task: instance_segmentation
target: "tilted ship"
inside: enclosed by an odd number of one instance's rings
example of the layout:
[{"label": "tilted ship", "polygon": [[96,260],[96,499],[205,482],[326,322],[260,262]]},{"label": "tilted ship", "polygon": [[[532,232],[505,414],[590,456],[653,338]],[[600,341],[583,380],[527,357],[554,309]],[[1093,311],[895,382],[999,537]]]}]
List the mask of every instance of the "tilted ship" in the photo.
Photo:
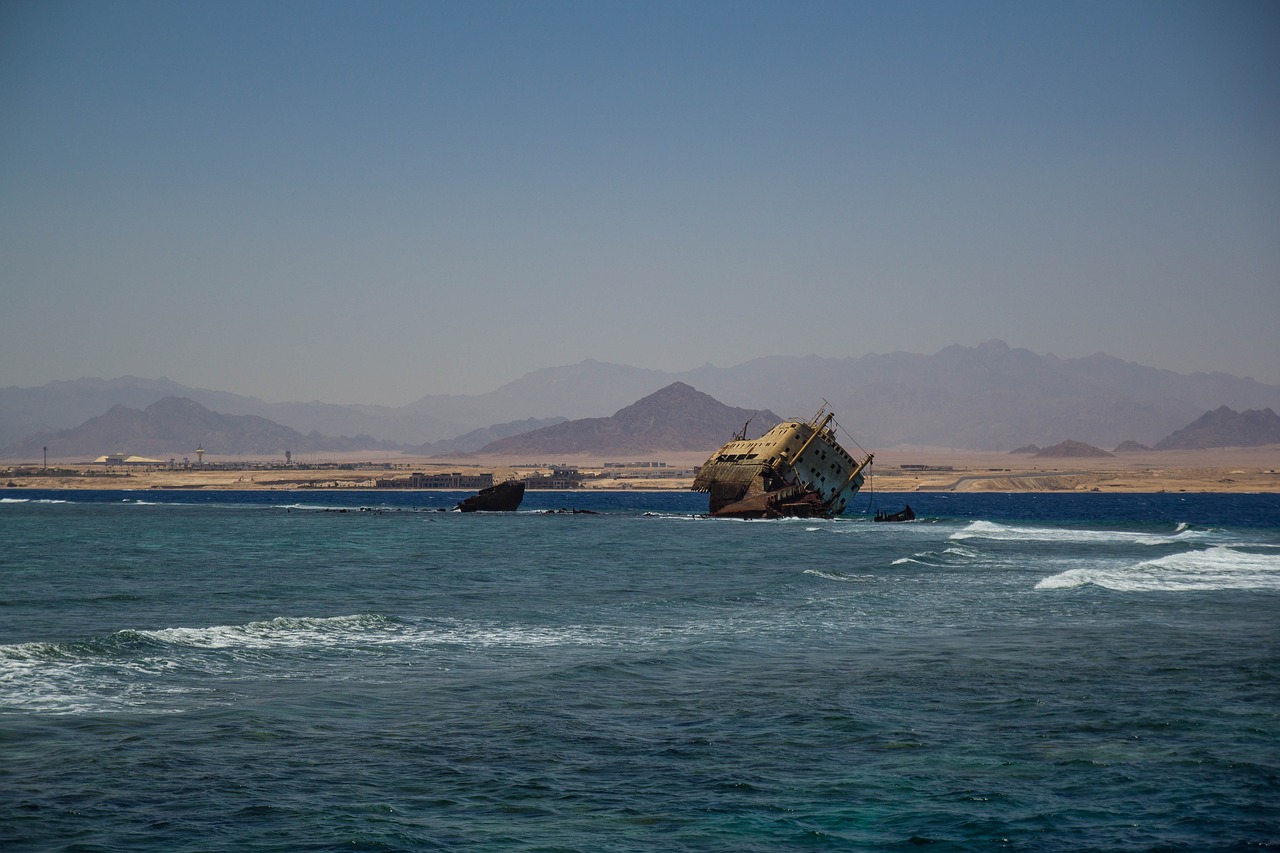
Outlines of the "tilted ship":
[{"label": "tilted ship", "polygon": [[831,426],[835,416],[824,407],[810,421],[789,420],[774,427],[757,440],[745,439],[746,427],[712,455],[697,473],[691,489],[709,494],[711,516],[751,519],[795,517],[832,517],[840,514],[865,482],[864,471],[875,456],[869,453],[860,462],[840,445]]}]

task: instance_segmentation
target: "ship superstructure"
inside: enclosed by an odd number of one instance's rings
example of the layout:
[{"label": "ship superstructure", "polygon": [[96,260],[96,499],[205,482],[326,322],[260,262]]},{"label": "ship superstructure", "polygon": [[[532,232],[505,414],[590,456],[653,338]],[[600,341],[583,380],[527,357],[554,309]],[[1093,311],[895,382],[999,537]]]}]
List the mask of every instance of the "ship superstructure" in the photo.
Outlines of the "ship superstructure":
[{"label": "ship superstructure", "polygon": [[691,488],[709,494],[711,515],[719,517],[754,518],[807,517],[829,517],[839,515],[865,482],[864,471],[874,458],[870,452],[859,462],[840,445],[831,426],[835,415],[824,408],[808,421],[789,420],[774,427],[758,439],[745,439],[745,429],[713,454],[700,469]]}]

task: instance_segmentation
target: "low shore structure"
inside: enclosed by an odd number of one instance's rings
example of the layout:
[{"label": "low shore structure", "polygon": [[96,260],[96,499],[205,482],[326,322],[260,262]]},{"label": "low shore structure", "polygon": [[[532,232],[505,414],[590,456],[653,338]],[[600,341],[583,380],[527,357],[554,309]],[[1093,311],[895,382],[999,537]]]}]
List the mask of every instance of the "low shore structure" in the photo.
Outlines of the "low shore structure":
[{"label": "low shore structure", "polygon": [[[454,477],[491,476],[494,482],[543,476],[571,469],[580,475],[580,488],[590,490],[688,490],[706,453],[647,454],[646,460],[662,457],[665,464],[623,465],[614,457],[567,456],[552,463],[532,463],[522,459],[495,457],[420,458],[368,459],[288,467],[257,461],[238,463],[219,461],[206,467],[179,468],[134,466],[112,468],[87,462],[13,463],[0,466],[0,497],[26,489],[366,489],[374,489],[389,476],[388,468],[423,473],[423,482],[443,483],[429,475],[440,472]],[[1122,453],[1109,458],[1063,459],[1029,458],[1020,454],[950,451],[927,448],[894,448],[878,450],[864,489],[888,492],[1197,492],[1280,493],[1280,446],[1253,448]]]}]

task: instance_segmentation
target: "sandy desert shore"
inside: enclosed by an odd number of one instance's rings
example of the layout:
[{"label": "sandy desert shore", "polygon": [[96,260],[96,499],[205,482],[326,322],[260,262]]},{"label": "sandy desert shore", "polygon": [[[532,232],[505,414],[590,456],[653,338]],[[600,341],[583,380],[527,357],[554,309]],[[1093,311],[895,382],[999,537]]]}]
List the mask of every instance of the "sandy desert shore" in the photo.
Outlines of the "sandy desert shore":
[{"label": "sandy desert shore", "polygon": [[[416,458],[373,454],[349,459],[307,463],[306,467],[266,467],[279,460],[243,460],[235,469],[214,467],[234,460],[207,459],[205,468],[107,468],[92,464],[51,461],[46,472],[39,463],[0,469],[0,486],[10,495],[23,488],[52,489],[255,489],[374,488],[377,478],[406,477],[411,471],[477,473],[493,473],[496,481],[564,467],[582,471],[586,489],[687,490],[693,481],[693,468],[706,460],[708,452],[657,452],[640,457],[566,456],[549,461],[498,457]],[[1189,451],[1138,452],[1098,458],[1045,458],[997,452],[952,451],[934,448],[892,448],[876,452],[869,486],[879,491],[1030,492],[1094,491],[1107,492],[1195,492],[1280,493],[1280,446]],[[662,467],[636,467],[636,463],[662,463]]]}]

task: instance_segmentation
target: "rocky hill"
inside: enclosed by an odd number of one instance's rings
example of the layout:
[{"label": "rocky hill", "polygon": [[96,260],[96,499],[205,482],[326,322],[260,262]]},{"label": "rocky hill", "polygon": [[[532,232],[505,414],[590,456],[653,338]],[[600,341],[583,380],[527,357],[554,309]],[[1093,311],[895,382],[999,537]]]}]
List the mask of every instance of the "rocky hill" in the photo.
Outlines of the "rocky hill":
[{"label": "rocky hill", "polygon": [[1280,417],[1270,408],[1237,412],[1225,405],[1206,413],[1191,423],[1167,436],[1155,445],[1155,450],[1184,449],[1201,449],[1221,447],[1253,447],[1280,443]]},{"label": "rocky hill", "polygon": [[661,451],[704,450],[709,452],[727,441],[750,419],[749,436],[759,436],[782,420],[772,412],[730,407],[682,382],[675,382],[619,410],[611,417],[580,419],[546,427],[491,443],[480,450],[481,455],[506,455],[529,454],[541,456],[582,453],[624,455]]},{"label": "rocky hill", "polygon": [[337,452],[376,449],[396,449],[397,445],[377,441],[367,436],[331,438],[315,433],[307,435],[264,418],[252,415],[227,415],[215,412],[187,398],[166,397],[140,410],[118,405],[72,429],[39,434],[0,451],[0,455],[15,458],[40,458],[46,446],[50,457],[59,458],[77,457],[91,459],[104,454],[117,452],[162,458],[192,456],[199,445],[211,456],[228,455],[235,456],[282,455],[286,449],[298,453]]},{"label": "rocky hill", "polygon": [[474,430],[452,439],[447,439],[406,448],[406,452],[425,456],[463,454],[475,452],[486,445],[499,440],[557,424],[567,422],[565,417],[540,419],[531,418],[497,425],[486,428]]},{"label": "rocky hill", "polygon": [[1055,445],[1040,450],[1033,455],[1038,458],[1089,458],[1112,457],[1114,454],[1082,442],[1071,440],[1065,440]]}]

